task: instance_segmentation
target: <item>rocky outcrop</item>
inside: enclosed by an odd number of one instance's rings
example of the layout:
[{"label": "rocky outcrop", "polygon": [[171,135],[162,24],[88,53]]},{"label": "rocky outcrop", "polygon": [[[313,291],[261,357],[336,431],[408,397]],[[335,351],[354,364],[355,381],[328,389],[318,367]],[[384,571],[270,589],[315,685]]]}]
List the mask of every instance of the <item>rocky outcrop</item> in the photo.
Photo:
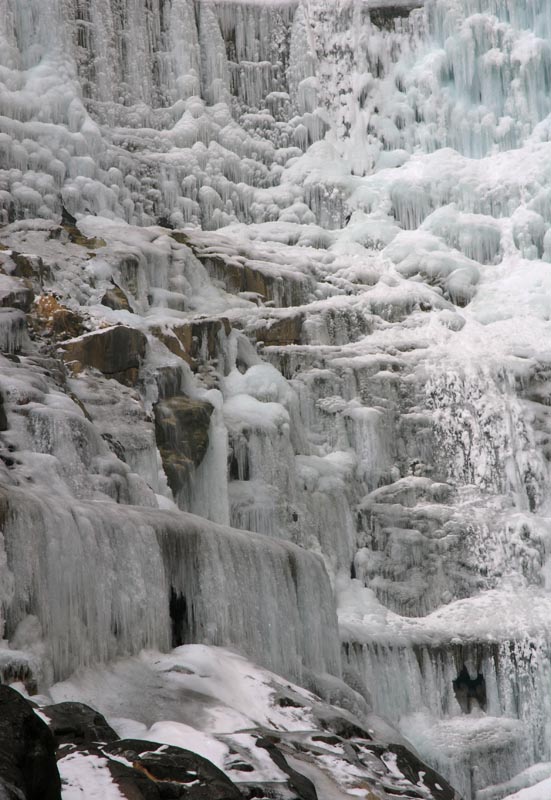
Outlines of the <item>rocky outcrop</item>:
[{"label": "rocky outcrop", "polygon": [[291,767],[281,751],[275,744],[279,741],[278,737],[265,736],[257,739],[256,746],[267,750],[270,757],[280,770],[288,775],[289,784],[292,789],[300,800],[318,800],[316,789],[312,781]]},{"label": "rocky outcrop", "polygon": [[70,743],[80,746],[95,743],[109,743],[117,740],[118,736],[100,713],[84,704],[76,702],[63,702],[58,704],[47,706],[41,709],[43,714],[48,718],[50,728],[55,738],[58,747],[64,744]]},{"label": "rocky outcrop", "polygon": [[45,281],[53,280],[52,269],[45,263],[41,257],[33,254],[27,254],[14,251],[8,251],[6,255],[8,255],[11,263],[4,266],[4,271],[15,277],[25,279],[32,281],[33,285],[41,287]]},{"label": "rocky outcrop", "polygon": [[422,7],[422,0],[405,0],[405,3],[398,0],[394,4],[388,5],[384,3],[377,4],[377,2],[370,4],[369,13],[371,23],[381,29],[392,31],[396,25],[396,21],[406,19],[414,9]]},{"label": "rocky outcrop", "polygon": [[7,685],[0,685],[0,797],[11,800],[61,800],[61,784],[55,758],[55,743],[54,738],[48,727],[37,715],[30,704],[16,691]]},{"label": "rocky outcrop", "polygon": [[34,298],[34,293],[28,281],[21,279],[0,275],[0,306],[15,308],[25,312],[29,312]]},{"label": "rocky outcrop", "polygon": [[30,314],[28,319],[30,330],[37,336],[48,338],[58,342],[69,338],[81,336],[85,331],[82,317],[74,311],[61,303],[55,295],[46,293],[38,296],[30,310]]},{"label": "rocky outcrop", "polygon": [[102,239],[98,237],[86,237],[78,227],[76,219],[64,209],[60,226],[51,229],[49,239],[59,239],[64,242],[69,242],[75,244],[92,251],[105,246],[106,242]]},{"label": "rocky outcrop", "polygon": [[257,341],[262,342],[267,346],[286,346],[301,343],[301,335],[304,318],[304,313],[297,313],[292,315],[268,320],[264,325],[255,329],[255,337]]},{"label": "rocky outcrop", "polygon": [[114,285],[106,291],[101,301],[101,304],[116,311],[123,310],[128,311],[132,311],[128,298],[122,289],[116,285]]},{"label": "rocky outcrop", "polygon": [[221,343],[221,337],[227,336],[231,331],[231,325],[226,317],[220,318],[204,318],[191,320],[187,322],[170,325],[151,327],[151,333],[158,339],[174,354],[186,361],[193,369],[197,369],[197,361],[200,359],[204,361],[218,357]]},{"label": "rocky outcrop", "polygon": [[168,483],[175,496],[186,486],[193,471],[202,461],[208,449],[210,418],[214,409],[210,403],[190,398],[183,394],[160,401],[154,408],[156,437]]},{"label": "rocky outcrop", "polygon": [[125,385],[134,385],[137,379],[140,364],[145,355],[147,338],[141,331],[122,325],[101,329],[63,343],[62,348],[63,358],[76,374],[86,367],[92,367],[98,370],[108,377],[113,378]]},{"label": "rocky outcrop", "polygon": [[106,755],[122,758],[131,763],[135,772],[146,776],[158,789],[160,798],[186,798],[186,800],[241,800],[242,796],[240,791],[224,773],[205,758],[193,752],[172,746],[164,746],[160,753],[158,744],[139,740],[122,740],[101,749]]},{"label": "rocky outcrop", "polygon": [[196,249],[195,254],[203,264],[212,279],[222,281],[227,292],[234,294],[246,293],[257,297],[264,302],[270,301],[281,307],[288,307],[300,305],[306,301],[311,282],[306,276],[296,272],[290,272],[274,271],[272,264],[250,260],[242,256],[227,258],[218,253],[214,254]]}]

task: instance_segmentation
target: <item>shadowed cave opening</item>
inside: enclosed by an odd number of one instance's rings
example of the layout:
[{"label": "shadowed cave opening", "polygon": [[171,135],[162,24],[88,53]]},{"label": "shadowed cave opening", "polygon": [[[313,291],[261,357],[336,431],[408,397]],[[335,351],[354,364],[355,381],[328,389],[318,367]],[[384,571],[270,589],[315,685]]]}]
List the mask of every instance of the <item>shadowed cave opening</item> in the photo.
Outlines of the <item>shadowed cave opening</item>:
[{"label": "shadowed cave opening", "polygon": [[171,642],[173,648],[178,647],[186,643],[187,613],[187,602],[185,596],[177,591],[171,585],[169,603],[169,611],[171,623]]},{"label": "shadowed cave opening", "polygon": [[476,678],[471,678],[466,665],[463,665],[456,679],[452,681],[455,696],[464,714],[470,714],[473,708],[473,703],[477,703],[481,710],[486,711],[487,699],[485,679],[482,673],[478,672]]}]

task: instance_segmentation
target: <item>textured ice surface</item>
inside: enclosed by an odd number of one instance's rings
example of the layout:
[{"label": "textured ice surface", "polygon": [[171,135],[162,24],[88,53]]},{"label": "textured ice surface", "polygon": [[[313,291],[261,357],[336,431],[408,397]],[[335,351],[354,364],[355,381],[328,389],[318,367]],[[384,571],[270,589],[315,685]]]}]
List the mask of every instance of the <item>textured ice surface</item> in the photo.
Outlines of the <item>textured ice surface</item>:
[{"label": "textured ice surface", "polygon": [[[70,680],[50,687],[50,695],[57,703],[77,698],[101,710],[120,736],[154,741],[192,749],[212,761],[247,793],[259,781],[276,797],[285,796],[287,775],[272,759],[267,750],[256,744],[267,734],[280,738],[282,751],[291,766],[314,782],[319,796],[334,798],[357,796],[359,786],[364,793],[372,790],[380,796],[410,790],[429,800],[440,795],[423,782],[424,773],[406,776],[397,766],[396,754],[387,749],[389,728],[373,715],[366,716],[364,729],[358,730],[358,719],[349,713],[320,701],[318,697],[226,649],[187,644],[166,654],[145,650],[135,658],[115,662],[105,669],[88,669],[73,676]],[[72,786],[86,781],[91,763],[84,764],[80,774],[76,760],[63,762],[60,767]],[[348,726],[354,739],[354,756],[350,758],[350,743],[332,734],[332,730],[344,732]],[[395,741],[401,737],[392,730],[390,737]],[[169,713],[172,721],[163,719]]]},{"label": "textured ice surface", "polygon": [[[146,332],[149,347],[136,386],[125,387],[91,370],[64,377],[43,333],[26,333],[23,311],[8,304],[0,316],[1,386],[8,414],[0,467],[5,496],[0,557],[0,605],[9,666],[22,650],[42,686],[82,665],[193,640],[234,646],[264,665],[304,682],[341,675],[333,589],[338,602],[345,677],[470,799],[497,800],[508,795],[546,799],[548,778],[535,767],[549,762],[550,394],[551,245],[550,144],[551,9],[547,0],[430,0],[412,10],[413,3],[231,3],[68,2],[0,0],[0,186],[2,302],[26,279],[40,297],[54,293],[89,331],[122,323]],[[158,399],[184,396],[213,405],[207,453],[179,494],[171,491],[156,444],[152,411]],[[463,666],[486,677],[487,707],[463,714],[451,685]],[[130,307],[116,310],[101,304],[113,283],[125,293]],[[80,235],[58,226],[62,206],[79,218]]]}]

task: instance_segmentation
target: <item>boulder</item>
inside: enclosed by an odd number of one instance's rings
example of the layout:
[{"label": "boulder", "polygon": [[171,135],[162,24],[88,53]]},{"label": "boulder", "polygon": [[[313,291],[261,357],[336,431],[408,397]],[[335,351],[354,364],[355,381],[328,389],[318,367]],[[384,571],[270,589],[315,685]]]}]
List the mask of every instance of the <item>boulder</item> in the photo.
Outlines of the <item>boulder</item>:
[{"label": "boulder", "polygon": [[35,713],[30,703],[11,687],[0,684],[0,796],[29,800],[61,800],[61,784],[55,757],[55,743],[53,735],[46,724]]},{"label": "boulder", "polygon": [[150,329],[151,333],[165,345],[173,354],[186,361],[192,367],[196,366],[195,361],[192,356],[193,342],[192,326],[188,323],[171,326],[154,326]]},{"label": "boulder", "polygon": [[[161,800],[161,795],[155,783],[131,765],[112,759],[97,746],[90,745],[78,747],[62,747],[59,752],[58,768],[64,784],[66,793],[72,797],[81,797],[85,800],[88,796],[101,797],[101,789],[114,784],[120,795],[128,800]],[[90,783],[90,773],[95,777]],[[173,798],[181,795],[172,795]]]},{"label": "boulder", "polygon": [[61,239],[65,237],[72,243],[88,249],[93,250],[106,246],[105,240],[98,238],[85,236],[79,228],[77,219],[63,207],[62,212],[61,225],[57,228],[52,229],[49,236],[50,239]]},{"label": "boulder", "polygon": [[205,758],[188,750],[172,746],[163,746],[161,751],[159,744],[140,740],[120,740],[101,749],[108,756],[114,756],[132,764],[135,771],[148,777],[158,789],[160,798],[185,798],[185,800],[242,800],[242,794],[232,781],[217,767]]},{"label": "boulder", "polygon": [[225,258],[219,254],[203,253],[197,250],[195,254],[202,263],[212,279],[222,281],[227,292],[234,294],[247,293],[252,293],[259,296],[265,301],[272,301],[277,305],[284,307],[300,305],[304,303],[308,294],[309,286],[309,280],[306,276],[299,274],[294,274],[289,270],[284,273],[274,272],[269,263],[247,261],[242,258]]},{"label": "boulder", "polygon": [[70,364],[75,372],[79,372],[83,367],[92,367],[98,370],[108,377],[113,378],[125,385],[134,385],[137,379],[140,364],[145,355],[147,342],[146,336],[139,330],[121,325],[101,329],[63,343],[62,348],[64,361]]},{"label": "boulder", "polygon": [[43,707],[42,711],[49,721],[49,727],[55,738],[58,747],[66,743],[72,743],[80,746],[99,742],[108,743],[116,741],[119,737],[101,714],[88,706],[78,702],[63,702],[58,704]]}]

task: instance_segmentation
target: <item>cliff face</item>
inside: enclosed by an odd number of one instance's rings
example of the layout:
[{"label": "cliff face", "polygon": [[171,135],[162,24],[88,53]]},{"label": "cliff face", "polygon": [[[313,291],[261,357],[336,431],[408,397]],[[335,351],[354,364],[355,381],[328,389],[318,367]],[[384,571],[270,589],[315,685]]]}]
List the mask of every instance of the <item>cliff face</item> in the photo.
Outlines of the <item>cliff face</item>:
[{"label": "cliff face", "polygon": [[[2,535],[0,545],[1,680],[100,704],[102,694],[90,688],[102,664],[127,673],[126,702],[154,679],[133,674],[140,650],[225,646],[353,711],[369,727],[373,711],[400,732],[466,799],[497,800],[549,779],[549,495],[549,337],[551,16],[547,1],[427,0],[423,7],[407,2],[192,3],[187,0],[0,1],[0,462]],[[111,717],[129,717],[113,691],[101,710]],[[147,728],[178,713],[163,706],[163,716],[133,717]],[[199,730],[222,735],[203,707]],[[392,789],[361,773],[374,794]]]}]

